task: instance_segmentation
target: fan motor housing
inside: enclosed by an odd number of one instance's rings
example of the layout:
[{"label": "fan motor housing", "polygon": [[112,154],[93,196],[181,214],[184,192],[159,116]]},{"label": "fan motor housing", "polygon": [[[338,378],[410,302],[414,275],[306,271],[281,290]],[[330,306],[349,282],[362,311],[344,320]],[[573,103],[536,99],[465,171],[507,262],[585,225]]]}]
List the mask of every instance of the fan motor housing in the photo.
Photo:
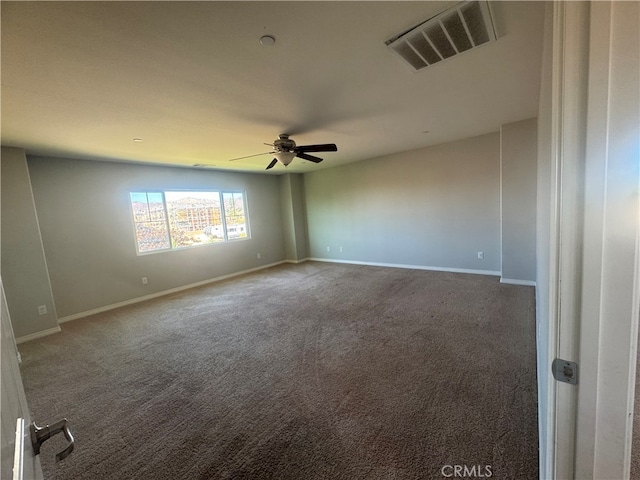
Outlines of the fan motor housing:
[{"label": "fan motor housing", "polygon": [[291,140],[287,134],[281,134],[278,139],[274,141],[274,147],[276,151],[281,152],[291,152],[295,149],[296,145],[295,141]]}]

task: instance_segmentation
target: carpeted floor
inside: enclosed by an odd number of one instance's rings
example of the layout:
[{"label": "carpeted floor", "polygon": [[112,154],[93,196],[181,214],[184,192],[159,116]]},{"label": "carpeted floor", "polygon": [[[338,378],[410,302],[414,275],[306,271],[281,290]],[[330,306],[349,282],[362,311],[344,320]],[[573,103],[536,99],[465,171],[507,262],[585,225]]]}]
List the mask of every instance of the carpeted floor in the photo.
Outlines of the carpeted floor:
[{"label": "carpeted floor", "polygon": [[41,457],[46,479],[238,479],[319,480],[434,479],[450,477],[456,464],[495,479],[538,479],[534,288],[500,284],[497,277],[309,262],[302,264],[281,266],[64,324],[62,333],[20,345],[24,382],[33,418],[42,424],[67,416],[77,439],[76,449],[69,458],[55,465],[54,454],[65,446],[61,435],[43,445]]}]

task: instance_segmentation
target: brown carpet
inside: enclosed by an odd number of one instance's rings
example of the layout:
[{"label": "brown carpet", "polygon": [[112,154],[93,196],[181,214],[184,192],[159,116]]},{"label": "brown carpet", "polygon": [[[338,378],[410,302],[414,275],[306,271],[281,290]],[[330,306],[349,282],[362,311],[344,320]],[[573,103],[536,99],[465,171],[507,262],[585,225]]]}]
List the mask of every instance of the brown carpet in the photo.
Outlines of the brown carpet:
[{"label": "brown carpet", "polygon": [[20,345],[25,386],[34,419],[42,423],[67,416],[78,441],[73,455],[56,465],[52,456],[65,445],[59,437],[44,444],[41,456],[46,479],[252,479],[353,480],[443,478],[442,466],[468,466],[496,479],[538,479],[538,443],[536,401],[534,288],[499,284],[497,277],[309,262],[282,266],[64,324],[62,333]]}]

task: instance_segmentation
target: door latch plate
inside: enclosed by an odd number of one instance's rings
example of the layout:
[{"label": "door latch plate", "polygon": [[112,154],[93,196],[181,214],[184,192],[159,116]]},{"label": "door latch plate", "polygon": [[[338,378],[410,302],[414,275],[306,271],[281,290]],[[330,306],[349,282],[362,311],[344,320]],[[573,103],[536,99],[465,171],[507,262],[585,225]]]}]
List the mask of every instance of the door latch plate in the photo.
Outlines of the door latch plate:
[{"label": "door latch plate", "polygon": [[553,375],[556,380],[574,385],[578,383],[578,367],[577,363],[557,358],[552,362],[552,371]]}]

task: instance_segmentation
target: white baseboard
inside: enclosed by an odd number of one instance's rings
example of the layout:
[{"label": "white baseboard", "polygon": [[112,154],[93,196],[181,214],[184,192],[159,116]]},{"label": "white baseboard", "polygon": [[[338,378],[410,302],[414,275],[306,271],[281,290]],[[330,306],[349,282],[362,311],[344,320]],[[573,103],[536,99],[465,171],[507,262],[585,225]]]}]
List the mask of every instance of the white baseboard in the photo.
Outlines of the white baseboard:
[{"label": "white baseboard", "polygon": [[338,263],[360,265],[385,267],[436,271],[440,271],[454,273],[459,273],[474,274],[496,276],[501,276],[501,271],[479,270],[454,268],[419,265],[395,264],[390,263],[370,262],[321,258],[312,257],[307,260],[332,263]]},{"label": "white baseboard", "polygon": [[500,283],[509,284],[515,285],[530,286],[536,287],[536,282],[534,281],[526,280],[512,279],[504,278],[505,277],[501,278]]},{"label": "white baseboard", "polygon": [[[438,267],[433,266],[398,264],[375,262],[369,262],[311,257],[299,260],[286,260],[265,265],[201,281],[139,297],[66,316],[58,319],[59,324],[133,304],[138,303],[201,286],[213,283],[245,274],[265,269],[286,263],[297,264],[311,261],[385,267],[449,272],[454,273],[461,273],[500,276],[502,272],[496,271]],[[16,338],[16,343],[18,344],[53,334],[61,332],[61,328],[59,326]],[[531,281],[501,278],[500,283],[519,285],[536,286],[535,282]]]},{"label": "white baseboard", "polygon": [[205,280],[170,289],[157,292],[147,295],[100,307],[87,311],[85,311],[59,318],[57,322],[62,323],[74,320],[133,304],[138,303],[201,286],[213,283],[238,276],[249,273],[265,269],[285,263],[290,261],[281,261],[233,273]]},{"label": "white baseboard", "polygon": [[61,332],[61,328],[58,326],[51,328],[16,338],[16,344],[20,344],[25,342],[39,338]]},{"label": "white baseboard", "polygon": [[285,260],[285,263],[297,264],[307,262],[305,261],[311,260],[308,258],[303,258],[305,259],[295,260],[289,260],[291,259]]}]

